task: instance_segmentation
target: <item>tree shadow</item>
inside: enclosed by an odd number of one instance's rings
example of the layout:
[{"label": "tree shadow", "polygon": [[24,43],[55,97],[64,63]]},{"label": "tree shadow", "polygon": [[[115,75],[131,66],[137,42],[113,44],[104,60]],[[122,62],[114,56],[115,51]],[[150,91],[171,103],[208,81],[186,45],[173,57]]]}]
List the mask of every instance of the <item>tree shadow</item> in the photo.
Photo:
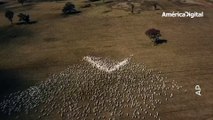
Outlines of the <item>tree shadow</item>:
[{"label": "tree shadow", "polygon": [[115,1],[110,0],[108,1],[103,2],[107,4],[109,3],[113,3]]},{"label": "tree shadow", "polygon": [[17,42],[17,39],[19,43],[22,43],[23,41],[22,39],[18,39],[16,38],[23,37],[31,37],[33,36],[33,32],[30,30],[24,27],[20,27],[13,25],[8,25],[10,26],[5,26],[0,29],[0,46],[3,47],[7,47],[6,45],[12,44],[13,42]]},{"label": "tree shadow", "polygon": [[108,13],[113,11],[111,10],[106,10],[101,13]]},{"label": "tree shadow", "polygon": [[88,0],[91,2],[96,2],[101,0]]},{"label": "tree shadow", "polygon": [[35,24],[39,21],[31,21],[29,22],[19,22],[15,24],[17,25],[26,25]]},{"label": "tree shadow", "polygon": [[156,43],[154,44],[158,45],[162,44],[167,43],[167,40],[164,39],[160,39],[154,42]]},{"label": "tree shadow", "polygon": [[62,13],[62,16],[65,17],[73,15],[77,15],[81,13],[81,11],[76,11],[78,10],[74,11],[70,13],[66,14]]},{"label": "tree shadow", "polygon": [[67,0],[65,0],[36,0],[36,2],[63,2]]},{"label": "tree shadow", "polygon": [[8,2],[0,1],[0,5],[6,4]]},{"label": "tree shadow", "polygon": [[21,4],[15,5],[9,5],[5,4],[4,9],[6,9],[7,11],[7,9],[15,11],[27,11],[33,9],[33,8],[35,4],[36,3],[24,3],[23,7]]},{"label": "tree shadow", "polygon": [[86,4],[81,6],[81,8],[88,8],[92,6],[90,3],[88,3]]}]

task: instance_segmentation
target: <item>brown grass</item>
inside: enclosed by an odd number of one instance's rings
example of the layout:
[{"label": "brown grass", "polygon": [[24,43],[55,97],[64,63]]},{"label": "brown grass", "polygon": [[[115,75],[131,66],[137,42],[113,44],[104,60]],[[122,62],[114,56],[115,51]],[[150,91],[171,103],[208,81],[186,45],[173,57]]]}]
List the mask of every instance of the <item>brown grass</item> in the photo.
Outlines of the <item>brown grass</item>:
[{"label": "brown grass", "polygon": [[[13,75],[14,71],[20,78],[19,82],[26,87],[34,84],[46,79],[49,74],[58,72],[64,69],[69,65],[77,63],[86,55],[92,55],[104,57],[121,58],[134,54],[134,60],[145,64],[151,68],[161,71],[171,79],[174,79],[181,84],[184,88],[188,89],[188,93],[178,95],[171,101],[163,105],[159,108],[162,119],[174,120],[202,120],[207,119],[213,116],[213,86],[212,88],[213,80],[213,63],[212,65],[213,58],[212,54],[213,48],[212,34],[213,16],[213,9],[209,7],[185,5],[180,7],[176,4],[171,3],[166,0],[160,2],[165,11],[176,10],[204,11],[206,17],[193,19],[187,18],[161,18],[162,11],[144,11],[139,14],[133,15],[126,11],[111,9],[105,5],[95,6],[84,9],[76,8],[83,12],[77,15],[73,15],[66,17],[61,16],[61,9],[66,1],[56,2],[41,2],[33,4],[26,12],[30,14],[32,19],[39,22],[31,25],[23,25],[19,26],[15,25],[11,26],[9,22],[4,16],[3,10],[0,11],[0,71],[7,71],[9,75]],[[145,36],[144,32],[148,29],[153,27],[161,30],[164,39],[168,39],[168,43],[157,46],[153,46],[150,40]],[[15,2],[4,8],[12,8],[16,13],[23,12],[23,8]],[[202,97],[199,97],[194,94],[194,88],[197,83],[202,87]],[[22,85],[17,84],[16,89],[12,89],[10,85],[2,94],[6,94],[5,91],[15,91],[23,88]],[[74,0],[77,6],[83,5],[83,0]]]}]

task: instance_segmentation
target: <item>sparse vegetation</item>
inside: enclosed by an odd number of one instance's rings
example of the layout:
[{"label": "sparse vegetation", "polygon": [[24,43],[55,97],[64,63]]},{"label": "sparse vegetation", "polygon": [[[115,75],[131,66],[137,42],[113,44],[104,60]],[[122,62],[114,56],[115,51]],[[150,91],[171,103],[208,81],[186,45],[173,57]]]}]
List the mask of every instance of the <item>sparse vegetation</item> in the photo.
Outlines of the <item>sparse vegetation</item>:
[{"label": "sparse vegetation", "polygon": [[9,10],[8,9],[5,13],[5,17],[11,22],[12,25],[13,22],[14,12]]}]

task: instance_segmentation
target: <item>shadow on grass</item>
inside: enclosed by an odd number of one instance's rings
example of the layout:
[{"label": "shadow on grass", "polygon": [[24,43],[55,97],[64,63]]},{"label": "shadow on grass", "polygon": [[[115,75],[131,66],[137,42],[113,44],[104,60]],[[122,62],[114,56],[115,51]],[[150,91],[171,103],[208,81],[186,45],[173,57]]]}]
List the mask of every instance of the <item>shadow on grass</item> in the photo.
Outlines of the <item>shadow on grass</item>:
[{"label": "shadow on grass", "polygon": [[21,39],[17,39],[15,38],[26,37],[31,37],[33,36],[33,32],[30,30],[21,26],[10,25],[8,26],[1,27],[0,32],[0,46],[2,47],[6,47],[6,45],[11,44],[15,42],[17,42],[21,43],[24,41]]},{"label": "shadow on grass", "polygon": [[160,39],[154,42],[156,43],[154,44],[158,45],[162,44],[167,43],[167,40],[164,39]]},{"label": "shadow on grass", "polygon": [[[26,79],[22,77],[20,69],[19,68],[17,69],[0,69],[0,102],[2,102],[5,98],[6,100],[8,96],[12,93],[14,93],[18,91],[22,91],[25,90],[34,84],[34,83],[29,82],[29,80],[26,80]],[[18,115],[21,113],[16,113],[11,116],[7,115],[9,114],[4,114],[1,110],[0,113],[0,119],[3,120],[12,120],[14,116]]]},{"label": "shadow on grass", "polygon": [[0,0],[0,5],[6,4],[8,2],[1,2]]},{"label": "shadow on grass", "polygon": [[62,2],[67,0],[36,0],[36,2]]},{"label": "shadow on grass", "polygon": [[1,68],[0,73],[0,100],[1,100],[4,98],[2,97],[8,94],[16,91],[23,87],[23,84],[20,82],[23,81],[19,75],[18,72],[17,72],[14,70],[2,70]]},{"label": "shadow on grass", "polygon": [[108,1],[103,2],[108,4],[109,3],[113,3],[115,1],[110,0]]},{"label": "shadow on grass", "polygon": [[35,4],[36,3],[26,3],[22,6],[21,4],[17,5],[5,5],[5,9],[7,10],[20,11],[27,11],[33,9],[33,8]]},{"label": "shadow on grass", "polygon": [[72,16],[73,15],[77,15],[81,13],[81,11],[73,11],[75,12],[71,12],[66,14],[62,13],[62,16],[65,17]]},{"label": "shadow on grass", "polygon": [[88,0],[91,2],[96,2],[101,0]]},{"label": "shadow on grass", "polygon": [[29,21],[31,22],[26,23],[28,22],[19,22],[15,24],[17,25],[26,25],[35,24],[39,21]]},{"label": "shadow on grass", "polygon": [[103,13],[108,13],[113,11],[111,10],[107,10],[105,11],[101,12]]}]

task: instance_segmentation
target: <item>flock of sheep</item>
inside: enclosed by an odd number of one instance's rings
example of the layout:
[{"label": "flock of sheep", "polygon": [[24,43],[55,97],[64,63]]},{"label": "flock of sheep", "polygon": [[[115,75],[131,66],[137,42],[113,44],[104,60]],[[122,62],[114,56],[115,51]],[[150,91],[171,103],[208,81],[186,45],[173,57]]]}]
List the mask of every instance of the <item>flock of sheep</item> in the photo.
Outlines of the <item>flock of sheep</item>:
[{"label": "flock of sheep", "polygon": [[[136,64],[131,62],[117,70],[109,73],[96,68],[87,62],[82,61],[82,63],[71,66],[60,73],[53,75],[46,80],[35,86],[33,86],[26,90],[12,93],[5,97],[3,101],[0,102],[0,111],[10,117],[19,114],[34,114],[37,119],[48,119],[48,117],[53,115],[60,116],[64,120],[84,120],[88,119],[95,120],[101,120],[108,119],[106,120],[129,119],[155,119],[160,120],[159,106],[163,103],[174,97],[178,90],[183,91],[182,86],[180,86],[174,81],[169,80],[157,73],[153,72],[145,67],[143,64]],[[113,61],[105,59],[102,61],[111,61],[106,64],[113,64],[117,61]]]}]

